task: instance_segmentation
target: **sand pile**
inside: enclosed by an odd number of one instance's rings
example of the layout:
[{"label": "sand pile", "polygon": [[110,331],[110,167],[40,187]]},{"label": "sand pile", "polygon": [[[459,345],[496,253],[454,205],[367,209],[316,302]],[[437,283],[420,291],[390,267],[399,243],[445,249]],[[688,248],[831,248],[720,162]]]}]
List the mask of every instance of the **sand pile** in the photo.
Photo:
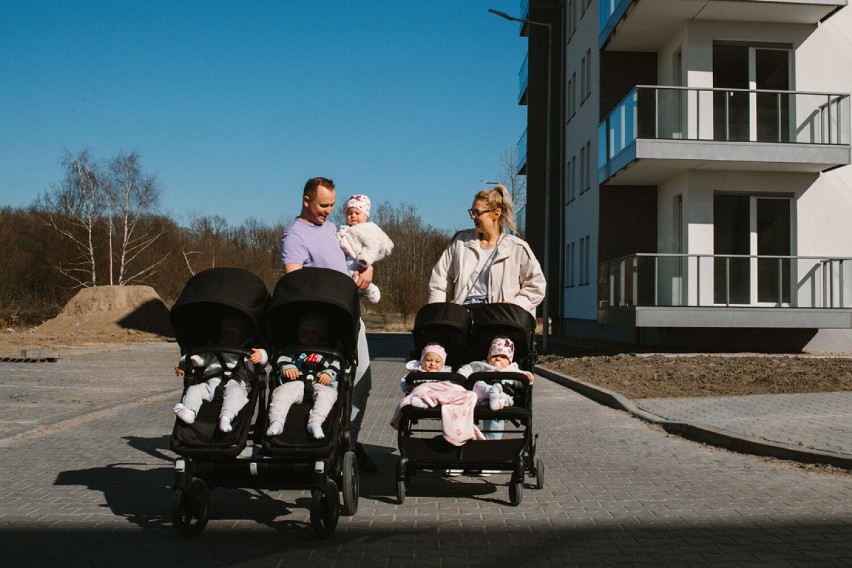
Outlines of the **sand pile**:
[{"label": "sand pile", "polygon": [[56,317],[27,332],[3,333],[0,341],[8,347],[27,346],[33,347],[56,348],[67,346],[81,346],[105,343],[120,343],[159,340],[173,336],[167,308],[153,288],[146,286],[100,286],[81,289],[68,303]]}]

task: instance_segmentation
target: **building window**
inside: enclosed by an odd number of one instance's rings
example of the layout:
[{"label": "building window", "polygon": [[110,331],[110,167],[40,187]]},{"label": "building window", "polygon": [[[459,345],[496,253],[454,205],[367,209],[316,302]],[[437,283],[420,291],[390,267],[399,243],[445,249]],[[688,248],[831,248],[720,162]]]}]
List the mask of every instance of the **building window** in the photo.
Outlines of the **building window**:
[{"label": "building window", "polygon": [[583,64],[582,71],[584,76],[583,83],[584,87],[583,94],[584,100],[591,95],[591,68],[592,54],[590,48],[583,59]]},{"label": "building window", "polygon": [[577,86],[577,81],[576,72],[572,73],[571,86],[570,97],[571,109],[570,109],[572,118],[576,114],[577,102],[576,90]]},{"label": "building window", "polygon": [[580,194],[587,192],[591,187],[591,143],[587,142],[580,150],[579,177],[580,189]]},{"label": "building window", "polygon": [[567,95],[566,108],[568,119],[565,123],[570,122],[571,118],[573,118],[574,98],[573,82],[573,78],[569,78],[567,84],[566,93]]},{"label": "building window", "polygon": [[571,157],[571,166],[572,176],[571,180],[572,188],[571,187],[572,200],[576,199],[577,191],[576,193],[577,181],[577,170],[576,155]]},{"label": "building window", "polygon": [[577,27],[577,2],[582,2],[586,0],[569,0],[567,9],[568,15],[568,21],[569,37],[573,36],[576,31]]},{"label": "building window", "polygon": [[568,288],[571,288],[575,286],[575,263],[576,243],[573,242],[566,245],[566,283]]},{"label": "building window", "polygon": [[581,61],[580,68],[580,92],[581,98],[580,105],[582,105],[584,101],[583,98],[587,88],[586,83],[588,79],[586,61],[586,57],[584,56]]},{"label": "building window", "polygon": [[574,192],[575,190],[573,182],[573,167],[572,160],[568,159],[566,162],[565,187],[565,192],[564,201],[566,205],[570,204],[575,198]]},{"label": "building window", "polygon": [[588,235],[580,239],[579,246],[579,264],[578,285],[584,286],[590,284],[590,268],[591,264],[590,259],[590,237]]}]

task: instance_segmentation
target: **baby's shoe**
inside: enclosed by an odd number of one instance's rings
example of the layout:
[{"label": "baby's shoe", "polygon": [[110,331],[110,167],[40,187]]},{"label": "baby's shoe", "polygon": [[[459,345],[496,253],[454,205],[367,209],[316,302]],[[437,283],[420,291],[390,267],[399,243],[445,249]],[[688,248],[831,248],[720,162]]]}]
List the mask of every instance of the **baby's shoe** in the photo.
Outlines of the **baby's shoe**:
[{"label": "baby's shoe", "polygon": [[499,383],[495,383],[488,388],[489,406],[492,410],[499,410],[507,406],[513,406],[513,401],[511,397],[503,392],[502,385]]},{"label": "baby's shoe", "polygon": [[195,420],[196,416],[196,412],[186,407],[181,403],[177,403],[174,408],[174,411],[178,418],[187,424],[193,424]]},{"label": "baby's shoe", "polygon": [[324,439],[325,435],[322,429],[322,423],[317,421],[313,422],[308,422],[307,427],[308,432],[316,439]]},{"label": "baby's shoe", "polygon": [[270,425],[266,433],[269,437],[280,435],[283,431],[283,424],[277,421],[273,421]]},{"label": "baby's shoe", "polygon": [[232,431],[233,427],[232,428],[231,418],[225,416],[221,416],[219,422],[219,429],[223,432],[227,433]]},{"label": "baby's shoe", "polygon": [[369,301],[374,304],[378,303],[380,301],[381,295],[380,289],[374,284],[371,283],[364,292],[364,294]]}]

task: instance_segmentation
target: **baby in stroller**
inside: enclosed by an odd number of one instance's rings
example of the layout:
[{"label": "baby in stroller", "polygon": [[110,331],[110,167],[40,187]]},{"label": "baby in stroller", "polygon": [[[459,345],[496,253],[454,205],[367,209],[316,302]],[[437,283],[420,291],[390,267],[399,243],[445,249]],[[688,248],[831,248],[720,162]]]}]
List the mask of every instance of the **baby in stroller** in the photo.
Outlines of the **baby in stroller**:
[{"label": "baby in stroller", "polygon": [[[534,383],[534,376],[531,372],[522,370],[517,363],[513,361],[515,349],[515,344],[511,339],[505,336],[497,336],[491,342],[486,360],[467,363],[458,369],[459,374],[466,377],[478,372],[522,372],[529,378],[529,384]],[[504,391],[503,384],[514,386],[517,381],[509,381],[489,383],[479,380],[474,383],[472,389],[476,394],[479,401],[487,400],[491,410],[499,410],[505,407],[513,406],[514,402],[512,396]]]},{"label": "baby in stroller", "polygon": [[316,351],[310,348],[327,347],[328,327],[328,315],[321,311],[310,311],[302,314],[298,330],[298,346],[307,348],[296,354],[280,354],[275,365],[280,369],[279,386],[273,391],[269,407],[269,425],[267,436],[277,436],[283,432],[287,415],[293,404],[303,403],[306,393],[313,399],[313,406],[308,416],[307,430],[317,440],[325,437],[322,427],[338,397],[337,388],[337,377],[341,370],[342,361],[336,356]]},{"label": "baby in stroller", "polygon": [[[186,353],[182,356],[175,369],[177,376],[184,376],[188,366],[201,375],[201,381],[186,388],[181,401],[175,405],[174,411],[178,418],[187,424],[193,424],[203,402],[211,402],[219,385],[226,379],[219,418],[219,429],[224,432],[232,432],[232,420],[248,402],[251,383],[249,377],[255,373],[255,365],[264,366],[268,360],[268,354],[264,349],[252,347],[250,358],[238,353],[213,351],[196,353],[187,358]],[[219,344],[226,347],[245,347],[251,344],[253,339],[250,320],[246,315],[232,308],[223,311],[220,327]]]},{"label": "baby in stroller", "polygon": [[[421,359],[414,359],[405,364],[407,373],[416,372],[452,372],[452,369],[446,363],[447,353],[443,346],[435,342],[426,344],[421,352]],[[407,374],[400,379],[400,387],[404,395],[409,394],[409,385],[407,379]],[[412,405],[418,407],[422,407],[422,401],[412,401]]]},{"label": "baby in stroller", "polygon": [[[443,471],[451,476],[457,472],[510,472],[509,497],[512,505],[520,504],[525,475],[536,476],[536,488],[543,486],[541,462],[535,455],[537,435],[533,433],[532,388],[532,373],[535,357],[535,321],[529,313],[518,305],[501,303],[466,306],[450,303],[425,304],[418,312],[412,333],[416,350],[430,343],[437,343],[446,349],[448,366],[457,372],[422,372],[423,368],[410,372],[405,378],[405,396],[392,420],[392,426],[397,429],[399,456],[397,463],[397,500],[402,505],[412,476],[417,471]],[[457,417],[465,416],[471,426],[471,434],[459,444],[448,438],[446,418],[447,405],[428,391],[441,383],[453,384],[469,406],[453,409]],[[411,397],[418,397],[427,407],[419,406]]]}]

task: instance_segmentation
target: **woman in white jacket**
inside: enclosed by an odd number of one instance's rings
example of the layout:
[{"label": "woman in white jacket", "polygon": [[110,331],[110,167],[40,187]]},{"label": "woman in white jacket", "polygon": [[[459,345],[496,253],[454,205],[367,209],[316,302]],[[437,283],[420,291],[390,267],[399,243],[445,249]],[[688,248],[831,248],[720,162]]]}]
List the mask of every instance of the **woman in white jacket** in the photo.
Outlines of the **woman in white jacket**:
[{"label": "woman in white jacket", "polygon": [[[451,302],[461,304],[500,303],[514,303],[524,308],[535,317],[535,310],[546,294],[546,280],[539,263],[529,246],[524,240],[510,233],[514,230],[514,206],[507,188],[500,183],[491,188],[482,190],[475,195],[472,206],[468,212],[476,228],[457,232],[433,269],[429,284],[429,302]],[[503,421],[487,421],[486,430],[493,430],[485,438],[499,439],[502,435],[501,429]]]},{"label": "woman in white jacket", "polygon": [[483,190],[476,194],[472,208],[468,210],[476,228],[457,232],[433,269],[429,284],[429,302],[451,302],[461,304],[492,303],[504,302],[517,304],[535,316],[535,309],[544,298],[546,290],[546,280],[539,263],[529,246],[524,240],[509,233],[514,231],[514,207],[507,188],[499,184],[492,188]]}]

